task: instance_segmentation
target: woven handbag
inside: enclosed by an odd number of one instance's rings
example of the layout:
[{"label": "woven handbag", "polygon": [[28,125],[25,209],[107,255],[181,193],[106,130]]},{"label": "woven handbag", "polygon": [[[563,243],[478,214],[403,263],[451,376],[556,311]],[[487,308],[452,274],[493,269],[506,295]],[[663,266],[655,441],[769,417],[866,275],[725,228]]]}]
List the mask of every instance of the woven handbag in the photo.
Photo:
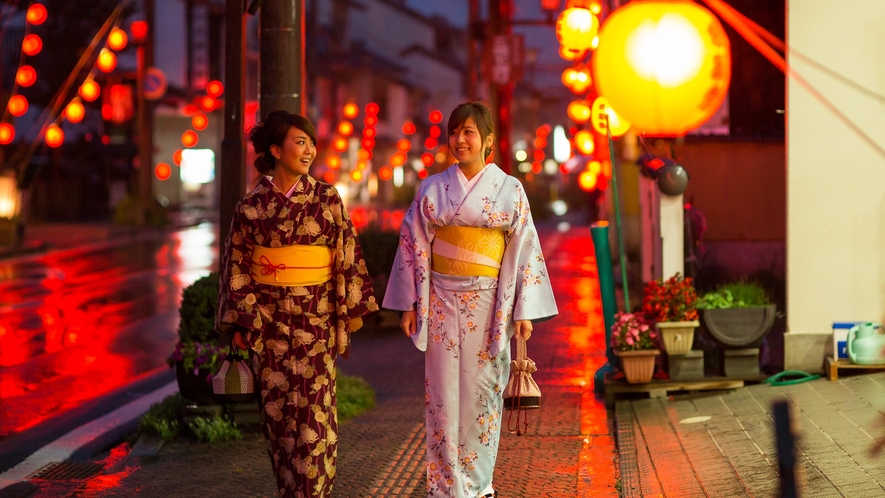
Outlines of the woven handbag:
[{"label": "woven handbag", "polygon": [[[527,357],[526,348],[526,340],[517,336],[517,358],[511,362],[511,368],[509,380],[503,392],[504,409],[511,412],[508,418],[508,430],[515,431],[511,426],[511,418],[514,410],[517,414],[515,430],[520,437],[528,426],[528,422],[525,410],[540,409],[541,393],[531,374],[538,370],[535,363]],[[520,427],[520,415],[524,416],[524,428]]]},{"label": "woven handbag", "polygon": [[220,403],[248,403],[255,400],[254,383],[254,376],[248,362],[239,355],[238,349],[231,344],[229,353],[212,379],[213,390],[215,400]]}]

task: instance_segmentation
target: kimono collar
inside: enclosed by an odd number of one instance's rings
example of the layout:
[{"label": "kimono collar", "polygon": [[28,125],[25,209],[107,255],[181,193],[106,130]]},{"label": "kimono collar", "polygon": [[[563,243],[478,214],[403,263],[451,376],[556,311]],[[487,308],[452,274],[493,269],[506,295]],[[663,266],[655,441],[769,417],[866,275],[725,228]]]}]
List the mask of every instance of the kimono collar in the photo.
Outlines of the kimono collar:
[{"label": "kimono collar", "polygon": [[490,163],[485,168],[476,184],[467,192],[459,176],[460,167],[456,164],[452,165],[445,173],[446,177],[447,191],[450,201],[455,211],[454,219],[465,225],[470,226],[474,224],[482,214],[482,210],[476,210],[472,208],[481,205],[484,198],[495,199],[507,175],[494,163]]},{"label": "kimono collar", "polygon": [[269,184],[270,188],[282,194],[287,198],[299,193],[303,193],[311,189],[315,186],[316,180],[309,175],[299,175],[289,190],[285,193],[278,189],[272,181],[270,176],[265,176],[264,178]]}]

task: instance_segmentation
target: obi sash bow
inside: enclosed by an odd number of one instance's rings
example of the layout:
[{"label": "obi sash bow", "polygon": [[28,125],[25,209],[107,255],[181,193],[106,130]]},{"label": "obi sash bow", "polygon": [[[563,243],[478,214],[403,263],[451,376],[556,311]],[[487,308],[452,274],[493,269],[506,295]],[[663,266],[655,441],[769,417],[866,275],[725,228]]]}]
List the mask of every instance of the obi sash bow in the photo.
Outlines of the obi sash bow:
[{"label": "obi sash bow", "polygon": [[323,246],[291,245],[280,247],[270,247],[255,246],[253,250],[251,265],[252,278],[259,283],[281,286],[305,286],[321,284],[326,282],[331,278],[332,256],[330,248]]},{"label": "obi sash bow", "polygon": [[503,231],[497,229],[461,226],[445,226],[438,229],[432,245],[432,269],[439,273],[461,276],[479,276],[498,277],[506,245]]}]

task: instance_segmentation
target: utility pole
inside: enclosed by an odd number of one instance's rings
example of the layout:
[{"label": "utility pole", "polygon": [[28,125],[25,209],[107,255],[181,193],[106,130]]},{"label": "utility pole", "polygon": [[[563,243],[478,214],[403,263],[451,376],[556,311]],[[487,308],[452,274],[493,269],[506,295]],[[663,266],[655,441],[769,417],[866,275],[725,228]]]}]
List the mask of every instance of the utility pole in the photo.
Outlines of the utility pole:
[{"label": "utility pole", "polygon": [[244,192],[246,151],[244,138],[245,66],[245,12],[243,0],[226,0],[225,37],[225,65],[224,76],[225,95],[223,135],[221,150],[220,201],[219,252],[223,251],[223,245],[229,233],[231,222],[236,204]]},{"label": "utility pole", "polygon": [[[491,102],[497,119],[497,138],[499,154],[495,162],[506,174],[511,172],[510,138],[512,121],[511,106],[514,84],[512,80],[502,83],[495,83],[492,78],[489,82]],[[494,44],[496,36],[508,36],[512,33],[511,24],[513,9],[513,0],[489,0],[489,21],[490,35],[485,44]]]},{"label": "utility pole", "polygon": [[[477,99],[478,69],[477,38],[480,38],[479,33],[479,19],[480,15],[479,0],[469,0],[468,39],[468,60],[467,89],[466,93],[469,100],[473,101]],[[485,40],[484,35],[481,39]]]},{"label": "utility pole", "polygon": [[144,81],[147,69],[153,66],[154,44],[154,27],[155,17],[154,0],[144,0],[144,12],[147,23],[147,30],[144,42],[137,47],[137,80],[136,84],[137,114],[137,144],[138,150],[137,195],[137,220],[139,225],[146,225],[148,220],[148,212],[153,201],[153,103],[144,97]]},{"label": "utility pole", "polygon": [[272,0],[263,2],[260,17],[260,62],[259,101],[260,113],[262,120],[271,112],[278,109],[304,115],[306,106],[305,93],[306,70],[305,65],[305,13],[304,0]]}]

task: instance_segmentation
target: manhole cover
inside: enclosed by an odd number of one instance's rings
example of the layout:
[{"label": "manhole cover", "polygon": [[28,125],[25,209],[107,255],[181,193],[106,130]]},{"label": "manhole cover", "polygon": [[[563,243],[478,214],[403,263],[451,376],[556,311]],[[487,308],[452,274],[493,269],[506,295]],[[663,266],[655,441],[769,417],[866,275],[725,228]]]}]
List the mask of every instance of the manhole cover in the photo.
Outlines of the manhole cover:
[{"label": "manhole cover", "polygon": [[46,465],[29,476],[28,479],[61,480],[70,480],[85,479],[93,476],[102,471],[103,465],[98,463],[90,462],[54,462]]}]

